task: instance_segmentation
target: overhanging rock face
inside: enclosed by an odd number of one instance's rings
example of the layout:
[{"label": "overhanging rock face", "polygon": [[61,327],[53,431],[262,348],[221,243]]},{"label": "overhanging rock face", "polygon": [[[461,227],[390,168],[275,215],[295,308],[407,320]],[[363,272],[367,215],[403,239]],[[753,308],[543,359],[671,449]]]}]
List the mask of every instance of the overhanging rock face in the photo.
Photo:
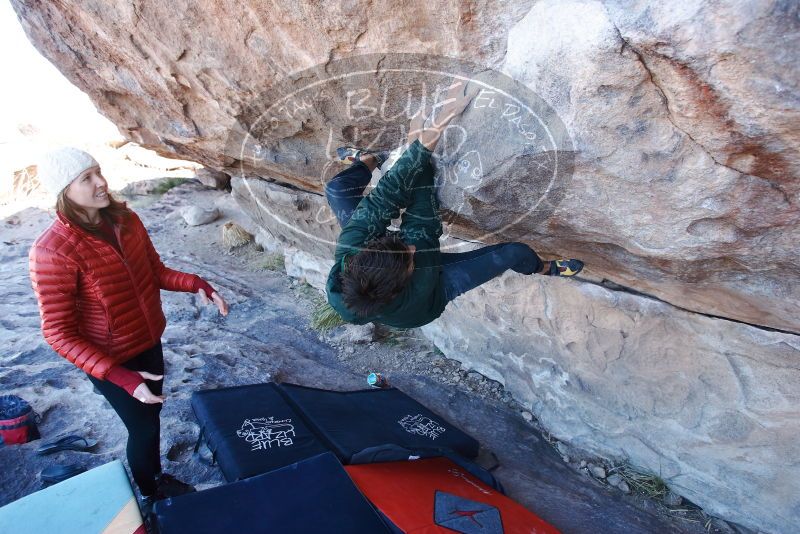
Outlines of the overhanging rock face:
[{"label": "overhanging rock face", "polygon": [[[559,436],[602,453],[625,456],[665,477],[677,490],[722,516],[773,532],[791,531],[800,519],[796,438],[799,418],[800,248],[800,128],[800,26],[797,3],[741,1],[723,4],[560,0],[439,3],[410,2],[402,10],[376,4],[352,7],[295,3],[281,11],[257,2],[192,3],[182,6],[146,0],[130,4],[12,2],[30,38],[129,138],[165,154],[195,160],[234,176],[233,191],[259,224],[292,253],[287,265],[319,286],[329,266],[337,225],[325,208],[321,187],[336,171],[330,159],[336,145],[371,142],[386,149],[401,140],[408,122],[403,96],[429,94],[452,74],[468,75],[532,104],[550,143],[529,145],[502,99],[468,111],[438,153],[443,213],[452,238],[525,241],[545,256],[581,257],[587,264],[583,282],[508,277],[460,298],[438,322],[424,329],[449,354],[505,382]],[[611,291],[597,284],[605,280],[631,292]]]},{"label": "overhanging rock face", "polygon": [[797,464],[788,458],[800,458],[798,406],[800,399],[800,340],[795,336],[682,311],[658,301],[589,284],[511,274],[455,300],[440,319],[422,329],[446,354],[501,382],[517,397],[530,401],[532,411],[557,438],[607,457],[618,458],[658,473],[673,490],[719,516],[774,532],[783,532],[800,519],[796,496],[800,493]]},{"label": "overhanging rock face", "polygon": [[[593,277],[604,278],[686,309],[788,331],[800,333],[800,271],[798,267],[800,135],[797,4],[789,2],[758,3],[742,1],[714,7],[695,2],[677,7],[658,2],[566,1],[466,3],[412,4],[396,13],[378,6],[321,8],[301,3],[279,12],[258,3],[170,4],[148,1],[127,4],[54,4],[13,0],[30,39],[130,138],[164,154],[191,159],[229,173],[262,177],[320,192],[327,158],[338,143],[375,139],[368,132],[388,125],[363,110],[377,105],[378,91],[358,114],[345,99],[302,101],[303,111],[272,131],[262,112],[292,89],[338,74],[353,61],[377,71],[368,88],[388,89],[390,108],[381,118],[402,110],[404,90],[440,81],[426,71],[385,78],[396,53],[408,52],[459,58],[503,72],[546,102],[568,134],[574,157],[571,180],[550,200],[547,212],[521,220],[506,207],[539,183],[534,164],[517,153],[509,165],[496,159],[480,185],[463,181],[444,197],[443,208],[457,209],[462,235],[523,239],[542,251],[584,258]],[[473,109],[463,119],[480,148],[503,146],[479,135],[482,116]],[[400,115],[392,124],[395,139],[408,121]],[[242,148],[261,150],[258,158],[242,160]],[[371,62],[351,58],[376,53]]]}]

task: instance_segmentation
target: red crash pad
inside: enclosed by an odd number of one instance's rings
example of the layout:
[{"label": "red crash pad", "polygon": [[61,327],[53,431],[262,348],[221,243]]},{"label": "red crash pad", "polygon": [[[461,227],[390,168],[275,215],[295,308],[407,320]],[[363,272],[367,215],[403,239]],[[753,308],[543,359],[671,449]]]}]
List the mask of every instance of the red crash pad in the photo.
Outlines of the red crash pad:
[{"label": "red crash pad", "polygon": [[466,534],[556,534],[558,530],[518,503],[486,485],[447,458],[439,457],[426,459],[371,464],[351,465],[345,467],[349,475],[364,495],[399,528],[409,534],[426,534],[459,532]]}]

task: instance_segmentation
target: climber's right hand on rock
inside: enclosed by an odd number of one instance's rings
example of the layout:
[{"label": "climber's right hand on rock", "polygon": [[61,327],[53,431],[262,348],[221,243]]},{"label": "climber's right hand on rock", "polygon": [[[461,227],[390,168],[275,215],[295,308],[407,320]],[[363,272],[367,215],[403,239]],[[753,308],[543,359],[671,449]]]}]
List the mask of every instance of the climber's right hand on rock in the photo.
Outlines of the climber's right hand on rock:
[{"label": "climber's right hand on rock", "polygon": [[445,127],[456,117],[462,114],[465,109],[479,91],[477,84],[471,84],[467,81],[457,81],[449,89],[447,93],[446,98],[442,103],[441,109],[431,121],[434,128],[441,129]]},{"label": "climber's right hand on rock", "polygon": [[[433,152],[443,132],[452,120],[462,114],[466,108],[479,91],[477,84],[470,84],[466,81],[459,81],[451,85],[444,100],[435,106],[425,123],[418,137],[419,141],[427,148]],[[416,125],[413,119],[410,130],[414,131]],[[441,108],[436,112],[437,107]]]}]

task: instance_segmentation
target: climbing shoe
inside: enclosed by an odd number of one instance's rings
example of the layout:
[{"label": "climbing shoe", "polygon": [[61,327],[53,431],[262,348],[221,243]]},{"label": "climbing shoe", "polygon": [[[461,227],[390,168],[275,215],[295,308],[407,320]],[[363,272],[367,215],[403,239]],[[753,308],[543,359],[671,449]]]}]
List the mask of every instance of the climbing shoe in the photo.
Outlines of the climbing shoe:
[{"label": "climbing shoe", "polygon": [[560,259],[550,261],[550,269],[547,275],[554,276],[570,277],[578,274],[583,269],[584,265],[582,261],[575,259]]},{"label": "climbing shoe", "polygon": [[340,147],[336,149],[337,161],[344,163],[352,163],[359,161],[360,157],[366,154],[372,154],[375,158],[377,163],[377,167],[380,168],[387,158],[390,152],[388,151],[374,152],[360,149],[353,147]]}]

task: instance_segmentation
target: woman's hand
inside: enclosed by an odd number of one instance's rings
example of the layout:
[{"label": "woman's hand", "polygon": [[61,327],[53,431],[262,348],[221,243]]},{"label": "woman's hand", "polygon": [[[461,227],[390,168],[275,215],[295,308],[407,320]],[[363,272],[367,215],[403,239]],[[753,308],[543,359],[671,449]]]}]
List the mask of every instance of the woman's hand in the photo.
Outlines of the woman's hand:
[{"label": "woman's hand", "polygon": [[210,301],[204,289],[200,288],[198,292],[204,305],[209,304],[213,299],[213,302],[218,308],[221,315],[227,316],[229,309],[228,305],[222,296],[217,292],[213,292]]},{"label": "woman's hand", "polygon": [[[136,387],[133,393],[134,398],[143,403],[148,404],[163,403],[166,397],[163,395],[155,396],[144,381],[143,383]],[[140,375],[146,380],[158,381],[163,379],[163,375],[157,375],[144,371],[138,371],[139,376]]]}]

